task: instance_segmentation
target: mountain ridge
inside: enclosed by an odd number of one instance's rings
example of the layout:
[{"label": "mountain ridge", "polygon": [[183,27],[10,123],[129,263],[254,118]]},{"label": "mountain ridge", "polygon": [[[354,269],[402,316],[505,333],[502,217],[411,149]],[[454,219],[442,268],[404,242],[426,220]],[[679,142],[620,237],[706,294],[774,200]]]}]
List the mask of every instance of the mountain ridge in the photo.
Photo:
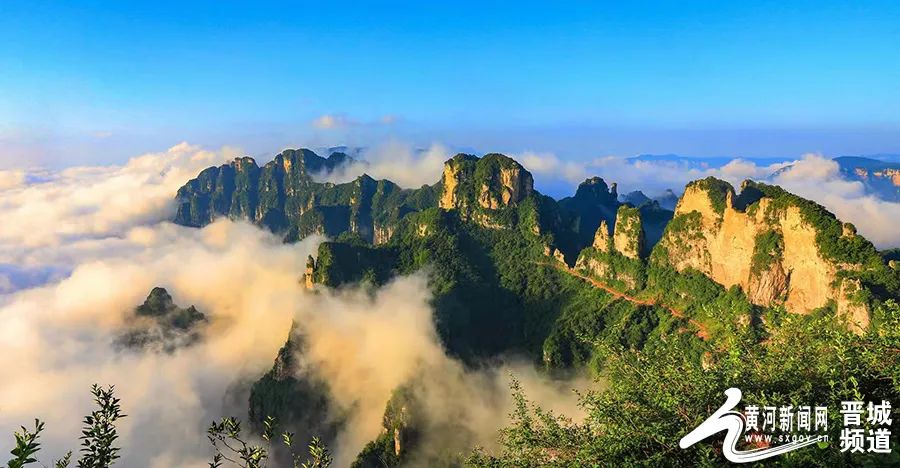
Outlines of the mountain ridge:
[{"label": "mountain ridge", "polygon": [[[283,195],[310,201],[305,205],[275,204],[279,207],[303,206],[304,212],[324,214],[316,226],[338,225],[321,230],[335,240],[322,242],[307,263],[304,286],[312,290],[358,284],[378,287],[398,276],[427,271],[437,334],[449,355],[470,366],[508,354],[525,355],[550,373],[592,366],[600,358],[597,343],[637,350],[661,350],[678,343],[700,362],[737,336],[764,336],[782,310],[796,315],[827,314],[835,324],[861,333],[869,326],[872,307],[900,295],[900,277],[862,236],[819,205],[769,185],[746,181],[739,195],[729,183],[711,177],[688,184],[674,211],[664,210],[656,200],[620,204],[615,186],[596,176],[584,181],[573,196],[557,201],[534,190],[532,175],[515,160],[494,152],[481,157],[461,153],[447,160],[440,182],[419,189],[393,192],[394,184],[364,176],[346,184],[317,184],[303,174],[303,183],[282,184],[308,190]],[[295,323],[270,372],[255,383],[250,395],[251,421],[259,428],[265,414],[301,426],[324,416],[328,403],[328,382],[290,373],[292,361],[303,354],[304,323]],[[403,400],[387,402],[384,432],[361,451],[355,466],[377,466],[377,460],[391,460],[391,467],[404,462],[417,444],[403,435],[416,433],[415,396],[401,392]],[[242,210],[220,214],[248,219],[272,230],[271,226]],[[282,226],[286,242],[300,239],[304,231]],[[179,202],[194,207],[190,191],[178,192]],[[339,420],[321,430],[332,435],[341,425]],[[372,201],[388,192],[395,197],[390,203]]]}]

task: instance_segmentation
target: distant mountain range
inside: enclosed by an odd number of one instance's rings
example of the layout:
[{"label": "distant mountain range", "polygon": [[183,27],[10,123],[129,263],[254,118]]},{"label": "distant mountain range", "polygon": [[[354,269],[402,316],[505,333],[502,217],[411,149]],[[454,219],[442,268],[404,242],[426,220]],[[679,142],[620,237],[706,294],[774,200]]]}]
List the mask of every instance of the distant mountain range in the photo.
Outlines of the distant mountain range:
[{"label": "distant mountain range", "polygon": [[[855,156],[843,156],[832,159],[838,164],[841,176],[844,180],[862,183],[866,193],[887,201],[900,202],[900,155],[880,155],[882,159],[875,159],[871,157]],[[772,178],[789,170],[794,166],[786,166],[772,174]]]},{"label": "distant mountain range", "polygon": [[[841,156],[831,159],[839,165],[840,173],[843,180],[862,183],[866,193],[887,201],[900,202],[900,154],[883,154],[856,156]],[[631,163],[644,162],[672,165],[687,170],[705,170],[719,168],[727,164],[737,158],[728,156],[706,157],[690,157],[673,154],[657,155],[644,154],[626,159]],[[745,158],[761,167],[793,161],[793,158],[768,158]],[[794,165],[788,165],[772,173],[766,180],[773,181],[779,175],[791,170]]]}]

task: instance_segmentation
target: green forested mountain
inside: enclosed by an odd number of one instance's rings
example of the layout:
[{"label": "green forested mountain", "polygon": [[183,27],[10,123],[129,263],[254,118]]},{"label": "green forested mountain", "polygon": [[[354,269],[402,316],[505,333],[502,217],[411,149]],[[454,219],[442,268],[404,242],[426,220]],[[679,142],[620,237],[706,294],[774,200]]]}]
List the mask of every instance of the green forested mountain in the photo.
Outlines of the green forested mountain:
[{"label": "green forested mountain", "polygon": [[[534,190],[532,174],[506,155],[457,155],[446,162],[441,182],[412,191],[364,176],[349,184],[318,184],[297,158],[322,162],[305,151],[287,151],[260,170],[245,161],[207,170],[179,190],[178,223],[200,226],[219,216],[248,219],[295,240],[315,231],[332,236],[309,261],[307,284],[314,289],[361,283],[379,286],[392,278],[428,267],[436,327],[447,352],[473,368],[501,355],[526,356],[552,377],[575,370],[603,378],[610,389],[589,392],[582,401],[589,418],[576,425],[526,405],[527,387],[510,426],[501,436],[502,451],[493,454],[457,446],[450,462],[497,466],[649,464],[676,465],[711,464],[721,460],[712,443],[682,451],[677,440],[709,415],[727,386],[739,386],[752,401],[785,400],[833,405],[848,397],[893,398],[900,396],[900,309],[900,276],[851,225],[842,224],[820,206],[764,184],[745,183],[739,197],[728,183],[710,178],[689,184],[674,213],[652,201],[636,206],[619,204],[615,188],[596,176],[582,183],[574,196],[557,201]],[[327,437],[341,425],[341,421],[320,422],[328,407],[328,382],[299,379],[291,370],[295,356],[303,352],[303,323],[298,323],[269,373],[255,383],[250,399],[250,417],[258,426],[267,414]],[[384,433],[361,452],[357,466],[395,466],[416,452],[416,425],[414,396],[400,388],[386,407]],[[815,459],[799,451],[780,460],[801,465]],[[847,462],[838,450],[830,450],[828,462]],[[221,176],[246,172],[248,177]]]},{"label": "green forested mountain", "polygon": [[350,160],[344,153],[333,153],[327,158],[322,158],[308,149],[284,151],[261,168],[249,157],[239,158],[226,165],[206,169],[179,189],[176,198],[178,208],[174,221],[185,226],[201,227],[222,216],[248,220],[274,231],[285,235],[286,240],[297,240],[314,233],[337,236],[345,232],[355,232],[368,241],[380,242],[387,238],[395,225],[405,214],[436,204],[435,196],[439,188],[425,186],[417,190],[404,190],[387,180],[377,181],[365,174],[346,184],[320,183],[314,181],[313,176],[327,174]]}]

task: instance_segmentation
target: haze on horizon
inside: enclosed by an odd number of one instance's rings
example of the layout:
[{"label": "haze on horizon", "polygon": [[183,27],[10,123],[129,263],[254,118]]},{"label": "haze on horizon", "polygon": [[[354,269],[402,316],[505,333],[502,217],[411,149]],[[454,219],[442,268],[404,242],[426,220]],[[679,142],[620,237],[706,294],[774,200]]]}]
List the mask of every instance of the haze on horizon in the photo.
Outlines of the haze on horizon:
[{"label": "haze on horizon", "polygon": [[252,10],[223,2],[181,4],[174,2],[112,4],[5,3],[0,13],[0,168],[120,163],[137,154],[160,151],[184,140],[207,147],[236,146],[253,155],[270,155],[287,146],[370,145],[396,138],[424,147],[434,142],[484,151],[549,152],[570,160],[642,153],[676,153],[694,156],[775,157],[795,159],[808,152],[832,155],[900,152],[900,5],[892,2],[754,2],[737,4],[716,2],[588,2],[550,7],[533,2],[363,5],[349,2],[282,5],[259,1]]}]

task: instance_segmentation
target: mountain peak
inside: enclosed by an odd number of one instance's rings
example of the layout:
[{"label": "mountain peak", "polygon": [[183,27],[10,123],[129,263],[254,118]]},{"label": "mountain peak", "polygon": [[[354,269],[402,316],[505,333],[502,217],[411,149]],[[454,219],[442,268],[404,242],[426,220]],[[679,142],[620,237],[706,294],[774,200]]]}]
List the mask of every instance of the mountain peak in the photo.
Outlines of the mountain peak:
[{"label": "mountain peak", "polygon": [[609,185],[600,177],[593,176],[580,183],[576,191],[575,198],[586,200],[590,200],[596,203],[605,204],[615,203],[617,196],[617,184],[613,183]]},{"label": "mountain peak", "polygon": [[154,287],[149,294],[143,303],[137,307],[135,311],[137,315],[146,316],[156,316],[163,315],[176,308],[173,299],[166,289],[162,287]]},{"label": "mountain peak", "polygon": [[440,199],[440,207],[446,209],[459,209],[465,211],[477,206],[483,209],[496,209],[517,204],[533,192],[533,177],[522,165],[507,156],[497,153],[490,153],[481,158],[471,155],[460,153],[445,162],[442,178],[443,192]]}]

